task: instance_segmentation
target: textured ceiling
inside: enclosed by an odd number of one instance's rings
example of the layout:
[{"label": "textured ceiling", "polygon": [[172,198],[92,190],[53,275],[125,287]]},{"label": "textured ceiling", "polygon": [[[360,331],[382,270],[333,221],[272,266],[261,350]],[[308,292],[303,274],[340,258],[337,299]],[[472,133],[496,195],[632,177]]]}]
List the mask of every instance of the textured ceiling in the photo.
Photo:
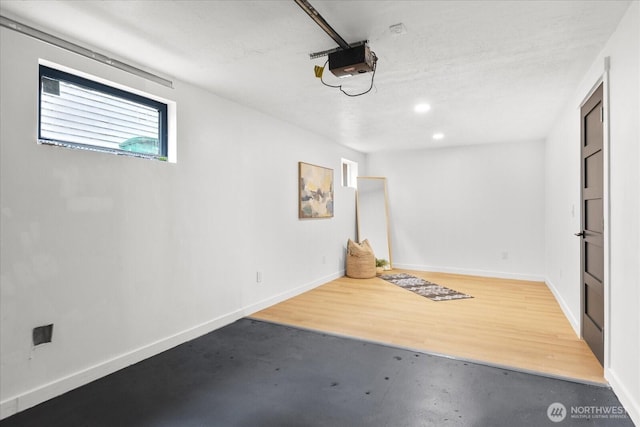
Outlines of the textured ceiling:
[{"label": "textured ceiling", "polygon": [[[316,9],[344,39],[351,43],[366,39],[379,58],[373,91],[366,95],[352,98],[322,84],[313,74],[313,65],[323,65],[326,59],[309,60],[309,54],[338,46],[292,1],[1,1],[1,14],[153,71],[201,86],[221,96],[255,108],[363,152],[541,139],[548,133],[556,115],[619,22],[631,1],[329,1],[309,0]],[[358,92],[368,88],[371,74],[340,80],[347,92]],[[417,102],[429,102],[431,111],[418,115],[412,110]],[[394,35],[388,27],[402,22],[408,32]],[[433,141],[433,133],[444,132],[444,140]],[[326,81],[338,82],[327,70]]]}]

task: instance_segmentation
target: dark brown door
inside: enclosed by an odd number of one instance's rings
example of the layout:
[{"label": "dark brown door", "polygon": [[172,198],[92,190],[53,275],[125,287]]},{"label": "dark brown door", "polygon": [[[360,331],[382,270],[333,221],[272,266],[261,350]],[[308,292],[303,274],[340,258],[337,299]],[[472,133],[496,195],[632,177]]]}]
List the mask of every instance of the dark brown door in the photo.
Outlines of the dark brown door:
[{"label": "dark brown door", "polygon": [[602,83],[581,109],[581,133],[582,189],[581,193],[582,209],[582,231],[579,235],[582,240],[581,250],[582,268],[582,296],[583,300],[582,327],[582,334],[584,339],[590,347],[600,363],[604,365],[604,253],[603,180],[603,121],[604,117],[603,104],[603,88]]}]

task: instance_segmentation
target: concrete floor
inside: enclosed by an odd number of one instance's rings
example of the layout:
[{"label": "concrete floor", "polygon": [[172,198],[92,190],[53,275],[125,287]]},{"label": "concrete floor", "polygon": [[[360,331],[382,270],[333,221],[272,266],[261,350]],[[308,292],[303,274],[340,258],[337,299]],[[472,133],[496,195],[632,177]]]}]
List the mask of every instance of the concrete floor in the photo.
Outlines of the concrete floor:
[{"label": "concrete floor", "polygon": [[[248,319],[242,320],[1,421],[1,427],[26,426],[68,427],[83,426],[272,426],[276,427],[297,426],[494,426],[634,426],[629,417],[614,418],[603,413],[620,410],[621,404],[609,388],[582,384],[486,366]],[[560,423],[553,423],[547,413],[550,405],[557,402],[564,405],[566,418]],[[596,417],[586,413],[600,412]]]}]

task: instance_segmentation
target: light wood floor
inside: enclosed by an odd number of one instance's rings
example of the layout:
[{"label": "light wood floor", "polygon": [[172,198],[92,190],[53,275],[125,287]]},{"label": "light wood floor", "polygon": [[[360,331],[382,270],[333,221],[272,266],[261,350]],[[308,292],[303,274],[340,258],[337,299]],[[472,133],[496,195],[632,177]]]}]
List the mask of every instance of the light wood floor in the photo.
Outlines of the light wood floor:
[{"label": "light wood floor", "polygon": [[398,287],[379,278],[362,280],[343,277],[254,314],[252,318],[289,325],[434,353],[590,382],[605,383],[603,369],[584,341],[577,337],[549,289],[544,283],[448,274],[410,271],[394,269],[392,273],[405,272],[473,296],[469,299],[435,302]]}]

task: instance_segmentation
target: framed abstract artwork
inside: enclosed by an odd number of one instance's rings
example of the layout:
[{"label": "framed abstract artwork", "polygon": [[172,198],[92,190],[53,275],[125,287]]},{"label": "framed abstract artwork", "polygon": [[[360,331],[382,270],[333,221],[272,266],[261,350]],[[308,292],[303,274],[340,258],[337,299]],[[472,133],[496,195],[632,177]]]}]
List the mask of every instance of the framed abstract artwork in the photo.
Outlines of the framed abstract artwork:
[{"label": "framed abstract artwork", "polygon": [[326,168],[302,162],[299,162],[298,166],[299,174],[299,218],[330,218],[334,216],[334,198],[333,175],[333,169]]}]

